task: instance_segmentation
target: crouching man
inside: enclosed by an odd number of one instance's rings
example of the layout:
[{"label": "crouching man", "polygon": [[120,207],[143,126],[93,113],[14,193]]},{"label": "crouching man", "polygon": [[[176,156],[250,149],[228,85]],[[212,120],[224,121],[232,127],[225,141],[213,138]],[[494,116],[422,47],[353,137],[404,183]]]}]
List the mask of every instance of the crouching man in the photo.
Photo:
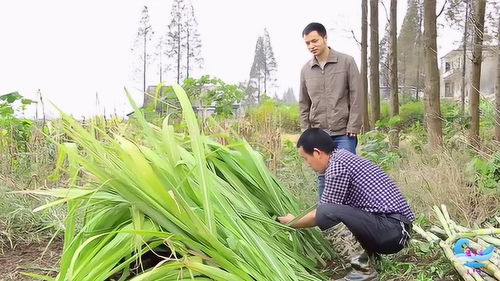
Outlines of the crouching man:
[{"label": "crouching man", "polygon": [[[341,280],[377,280],[377,273],[369,262],[369,257],[378,254],[392,254],[398,252],[409,244],[411,228],[415,217],[399,189],[396,185],[384,171],[372,162],[343,149],[336,149],[331,137],[325,132],[317,128],[311,128],[304,131],[297,142],[299,153],[314,171],[325,174],[325,188],[317,208],[292,224],[293,228],[305,228],[318,226],[322,231],[343,222],[365,251],[355,258],[351,257],[352,271]],[[294,219],[293,215],[289,214],[278,218],[281,223],[286,224]]]}]

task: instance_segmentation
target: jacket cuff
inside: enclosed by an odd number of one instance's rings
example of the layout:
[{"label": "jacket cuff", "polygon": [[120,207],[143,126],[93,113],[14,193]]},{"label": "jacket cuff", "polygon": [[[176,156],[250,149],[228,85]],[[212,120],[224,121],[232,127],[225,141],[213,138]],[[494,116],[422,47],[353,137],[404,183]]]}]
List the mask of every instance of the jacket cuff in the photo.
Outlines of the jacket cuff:
[{"label": "jacket cuff", "polygon": [[349,127],[349,125],[346,129],[346,133],[352,133],[359,134],[360,132],[360,128]]}]

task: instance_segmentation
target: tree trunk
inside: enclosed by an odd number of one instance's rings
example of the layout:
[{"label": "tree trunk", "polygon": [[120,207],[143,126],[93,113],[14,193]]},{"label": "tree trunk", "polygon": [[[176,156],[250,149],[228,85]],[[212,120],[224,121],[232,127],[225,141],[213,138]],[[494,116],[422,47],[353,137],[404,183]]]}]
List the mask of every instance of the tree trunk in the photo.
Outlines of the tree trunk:
[{"label": "tree trunk", "polygon": [[189,36],[189,28],[187,25],[187,31],[186,29],[187,37],[186,44],[187,54],[186,59],[187,57],[186,72],[186,78],[189,78],[189,73],[190,53]]},{"label": "tree trunk", "polygon": [[482,57],[482,49],[484,26],[484,20],[486,0],[478,0],[476,4],[474,15],[474,38],[472,62],[472,75],[470,93],[470,110],[471,120],[470,143],[478,150],[480,145],[479,128],[479,106],[481,69]]},{"label": "tree trunk", "polygon": [[261,87],[261,78],[259,73],[258,81],[258,85],[257,100],[257,105],[261,104],[260,103]]},{"label": "tree trunk", "polygon": [[[391,0],[390,13],[390,70],[391,108],[391,117],[393,118],[399,115],[398,81],[397,60],[397,0]],[[399,123],[391,127],[389,136],[391,147],[396,150],[399,146]]]},{"label": "tree trunk", "polygon": [[500,17],[499,19],[498,25],[497,42],[498,46],[497,47],[497,79],[496,88],[495,103],[496,105],[495,110],[496,114],[495,131],[495,137],[496,141],[500,142]]},{"label": "tree trunk", "polygon": [[264,84],[264,93],[269,96],[267,92],[267,79],[268,79],[267,75],[268,71],[267,66],[267,55],[264,50],[264,82],[263,80]]},{"label": "tree trunk", "polygon": [[462,116],[464,115],[465,111],[465,89],[466,85],[465,84],[467,53],[467,36],[468,32],[469,12],[469,5],[468,0],[466,0],[465,22],[463,38],[463,56],[462,61],[463,59],[462,70],[462,78],[461,99],[461,110]]},{"label": "tree trunk", "polygon": [[143,55],[143,94],[147,93],[146,92],[146,75],[147,57],[147,50],[146,52],[147,44],[147,29],[145,29],[144,36]]},{"label": "tree trunk", "polygon": [[425,85],[426,83],[424,99],[425,116],[428,133],[428,141],[432,147],[437,148],[442,146],[442,130],[440,104],[440,88],[439,73],[437,59],[437,47],[436,4],[436,0],[424,0],[424,46],[425,68]]},{"label": "tree trunk", "polygon": [[178,25],[177,23],[178,28],[177,53],[177,84],[180,84],[180,68],[181,56],[180,52],[181,48],[180,49],[181,43],[181,37],[180,18],[180,13],[178,16]]},{"label": "tree trunk", "polygon": [[376,121],[380,119],[380,109],[379,74],[379,45],[378,22],[378,0],[370,0],[370,88],[371,96],[372,118],[371,123],[375,125]]},{"label": "tree trunk", "polygon": [[362,27],[361,50],[361,70],[362,88],[365,102],[364,103],[363,131],[365,132],[370,131],[371,127],[370,126],[370,120],[368,110],[368,75],[367,70],[368,66],[367,53],[367,19],[368,7],[367,0],[362,0]]},{"label": "tree trunk", "polygon": [[[423,16],[422,5],[420,1],[419,2],[418,17],[419,31],[417,41],[417,49],[416,51],[419,58],[422,56],[422,28]],[[420,59],[417,59],[417,85],[415,95],[415,101],[419,102],[419,94],[421,89],[420,85],[421,85],[422,70],[421,61]]]},{"label": "tree trunk", "polygon": [[162,63],[162,49],[160,45],[159,58],[159,81],[160,83],[164,82],[162,80],[162,74],[163,70]]}]

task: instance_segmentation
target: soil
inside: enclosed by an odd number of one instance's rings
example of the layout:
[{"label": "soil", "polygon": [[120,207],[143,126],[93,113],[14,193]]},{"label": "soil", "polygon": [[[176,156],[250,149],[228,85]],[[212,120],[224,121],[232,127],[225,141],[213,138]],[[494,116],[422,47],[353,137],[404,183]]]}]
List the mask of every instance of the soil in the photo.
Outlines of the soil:
[{"label": "soil", "polygon": [[0,281],[14,281],[33,280],[33,278],[20,274],[23,272],[54,276],[58,267],[58,263],[61,255],[63,242],[61,240],[57,240],[47,247],[47,242],[43,243],[18,244],[11,248],[4,248],[0,250]]}]

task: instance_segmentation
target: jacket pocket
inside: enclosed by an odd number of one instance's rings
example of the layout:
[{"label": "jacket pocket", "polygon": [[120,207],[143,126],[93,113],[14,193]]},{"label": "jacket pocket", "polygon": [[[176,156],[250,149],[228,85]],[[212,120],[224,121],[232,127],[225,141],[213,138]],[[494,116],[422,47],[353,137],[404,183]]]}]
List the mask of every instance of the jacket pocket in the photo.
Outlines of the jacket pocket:
[{"label": "jacket pocket", "polygon": [[323,79],[318,77],[313,78],[307,78],[305,82],[306,82],[307,91],[311,101],[310,115],[309,117],[312,127],[318,127],[320,124],[321,115],[320,111],[322,103],[324,103],[324,100],[322,100],[324,97],[324,86]]}]

